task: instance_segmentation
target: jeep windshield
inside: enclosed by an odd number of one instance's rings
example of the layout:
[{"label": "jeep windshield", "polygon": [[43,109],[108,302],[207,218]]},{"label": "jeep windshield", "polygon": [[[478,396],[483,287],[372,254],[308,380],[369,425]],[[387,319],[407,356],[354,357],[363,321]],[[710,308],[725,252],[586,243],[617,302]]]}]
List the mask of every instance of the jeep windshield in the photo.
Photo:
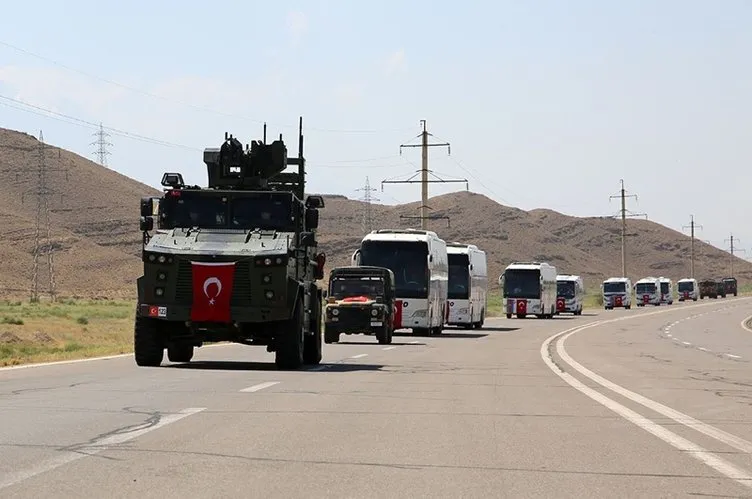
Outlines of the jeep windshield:
[{"label": "jeep windshield", "polygon": [[349,297],[364,296],[374,298],[384,295],[384,284],[383,279],[372,277],[337,277],[332,280],[330,287],[330,295],[336,299],[341,299]]},{"label": "jeep windshield", "polygon": [[626,287],[624,282],[607,282],[603,284],[603,293],[622,293],[626,292]]},{"label": "jeep windshield", "polygon": [[160,206],[163,228],[226,228],[231,229],[295,231],[295,222],[292,207],[292,195],[288,193],[267,192],[261,193],[247,193],[227,195],[220,195],[198,191],[182,190],[168,192]]},{"label": "jeep windshield", "polygon": [[565,298],[575,298],[575,283],[571,281],[558,281],[557,284],[557,296]]}]

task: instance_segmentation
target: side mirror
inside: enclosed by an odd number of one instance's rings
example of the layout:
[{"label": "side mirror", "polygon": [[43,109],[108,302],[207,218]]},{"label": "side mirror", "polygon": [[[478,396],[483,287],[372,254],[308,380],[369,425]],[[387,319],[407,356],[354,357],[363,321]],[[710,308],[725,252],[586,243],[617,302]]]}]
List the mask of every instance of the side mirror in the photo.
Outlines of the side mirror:
[{"label": "side mirror", "polygon": [[326,207],[325,205],[323,197],[319,195],[311,195],[306,198],[305,205],[308,208],[313,208],[317,209]]},{"label": "side mirror", "polygon": [[142,197],[140,204],[140,215],[143,217],[149,217],[153,215],[153,211],[154,207],[153,198],[151,197]]},{"label": "side mirror", "polygon": [[433,262],[433,255],[429,255],[428,260],[429,262]]},{"label": "side mirror", "polygon": [[472,270],[473,270],[474,267],[473,264],[470,264],[469,269]]},{"label": "side mirror", "polygon": [[357,249],[352,255],[351,259],[351,263],[355,266],[359,266],[360,260],[361,250]]},{"label": "side mirror", "polygon": [[153,230],[154,222],[154,220],[152,216],[141,216],[140,219],[140,230],[143,232],[147,232]]},{"label": "side mirror", "polygon": [[319,214],[318,209],[314,208],[307,208],[305,214],[305,225],[307,230],[316,229],[319,223]]},{"label": "side mirror", "polygon": [[308,247],[313,247],[317,246],[317,242],[315,238],[315,234],[312,232],[302,232],[299,236],[299,246]]}]

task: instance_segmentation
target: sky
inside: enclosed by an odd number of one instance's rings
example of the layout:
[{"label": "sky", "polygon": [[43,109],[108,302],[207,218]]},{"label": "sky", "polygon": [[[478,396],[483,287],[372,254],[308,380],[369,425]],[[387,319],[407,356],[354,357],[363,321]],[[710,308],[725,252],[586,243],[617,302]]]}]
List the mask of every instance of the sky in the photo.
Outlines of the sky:
[{"label": "sky", "polygon": [[[752,228],[747,220],[752,207],[749,124],[752,113],[752,31],[752,2],[744,0],[510,1],[456,3],[419,1],[370,3],[315,0],[304,2],[205,1],[113,2],[39,0],[5,5],[0,20],[0,126],[37,135],[42,129],[45,141],[94,159],[96,129],[100,122],[108,133],[108,167],[158,189],[164,171],[181,171],[188,183],[206,184],[202,149],[221,146],[226,131],[246,142],[262,137],[262,124],[267,121],[269,139],[283,133],[290,156],[297,156],[297,122],[303,116],[309,191],[364,198],[367,177],[375,202],[391,204],[420,200],[420,185],[381,183],[412,178],[420,170],[420,148],[399,149],[401,144],[420,144],[421,120],[426,120],[432,143],[449,143],[452,147],[431,147],[428,158],[433,180],[468,180],[467,189],[521,209],[547,208],[578,217],[618,215],[620,180],[626,184],[628,210],[688,234],[691,214],[699,226],[696,237],[726,250],[732,233],[741,257],[752,257]],[[431,196],[467,188],[464,182],[430,183]]]}]

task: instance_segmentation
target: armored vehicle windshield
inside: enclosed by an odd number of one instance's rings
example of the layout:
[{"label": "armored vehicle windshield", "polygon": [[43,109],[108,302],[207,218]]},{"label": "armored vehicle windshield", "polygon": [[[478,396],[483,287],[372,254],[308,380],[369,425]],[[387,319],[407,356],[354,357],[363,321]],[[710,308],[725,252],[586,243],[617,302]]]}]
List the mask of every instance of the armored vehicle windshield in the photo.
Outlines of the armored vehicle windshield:
[{"label": "armored vehicle windshield", "polygon": [[162,221],[162,228],[215,228],[275,230],[295,233],[295,213],[292,193],[281,192],[234,192],[230,193],[183,189],[169,192],[160,205],[163,214]]}]

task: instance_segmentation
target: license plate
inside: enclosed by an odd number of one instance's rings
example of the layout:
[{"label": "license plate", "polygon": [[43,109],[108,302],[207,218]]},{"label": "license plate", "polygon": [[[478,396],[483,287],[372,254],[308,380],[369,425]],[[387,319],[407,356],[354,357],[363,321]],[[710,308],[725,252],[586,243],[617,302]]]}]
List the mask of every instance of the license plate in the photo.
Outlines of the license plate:
[{"label": "license plate", "polygon": [[372,321],[371,324],[371,326],[382,326],[383,324],[383,322],[381,321]]}]

